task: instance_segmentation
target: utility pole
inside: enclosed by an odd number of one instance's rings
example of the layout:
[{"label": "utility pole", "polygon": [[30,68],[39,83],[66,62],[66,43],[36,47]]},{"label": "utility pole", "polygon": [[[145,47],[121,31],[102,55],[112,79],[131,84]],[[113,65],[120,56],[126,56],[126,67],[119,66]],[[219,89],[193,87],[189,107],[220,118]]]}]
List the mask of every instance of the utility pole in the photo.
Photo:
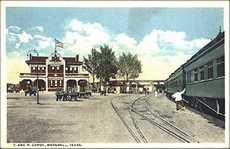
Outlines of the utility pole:
[{"label": "utility pole", "polygon": [[[39,81],[38,78],[39,80],[38,73],[38,67],[39,67],[37,63],[37,104],[39,104]],[[39,55],[39,54],[37,50],[35,48],[34,51],[37,55],[38,57]]]},{"label": "utility pole", "polygon": [[[38,77],[39,79],[38,74],[38,63],[37,65],[37,104],[39,104],[39,89],[38,80],[39,82]],[[37,55],[38,57],[38,52]]]},{"label": "utility pole", "polygon": [[[39,79],[38,81],[39,77],[38,74],[39,76],[38,72],[38,68],[39,66],[37,63],[37,68],[36,72],[37,76],[36,91],[37,103],[38,105],[39,103],[39,87],[38,83]],[[28,56],[33,52],[37,54],[38,57],[39,55],[39,54],[37,50],[36,49],[32,49],[28,51],[27,56]]]}]

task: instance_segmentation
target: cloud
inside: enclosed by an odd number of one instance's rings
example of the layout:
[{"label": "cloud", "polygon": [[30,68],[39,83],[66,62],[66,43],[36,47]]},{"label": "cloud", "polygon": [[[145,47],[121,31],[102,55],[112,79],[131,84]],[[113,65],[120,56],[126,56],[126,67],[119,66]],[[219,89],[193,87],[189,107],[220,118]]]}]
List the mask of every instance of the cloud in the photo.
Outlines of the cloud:
[{"label": "cloud", "polygon": [[178,53],[178,55],[170,56],[163,56],[153,57],[149,56],[139,57],[141,61],[142,65],[142,72],[144,72],[140,74],[139,79],[145,79],[149,80],[158,79],[163,79],[161,80],[167,79],[169,75],[173,72],[191,57],[190,55],[186,55],[182,53]]},{"label": "cloud", "polygon": [[40,35],[34,35],[35,41],[37,42],[38,46],[38,48],[44,49],[54,47],[54,42],[53,38]]},{"label": "cloud", "polygon": [[7,29],[7,31],[12,32],[19,33],[21,30],[21,28],[17,26],[8,26]]},{"label": "cloud", "polygon": [[136,48],[138,42],[133,38],[129,36],[125,33],[119,33],[121,34],[117,34],[114,38],[114,39],[109,42],[109,46],[117,52],[115,54],[118,56],[122,54],[120,53],[126,52],[124,53],[129,52],[135,52]]},{"label": "cloud", "polygon": [[[186,33],[184,32],[158,30],[153,30],[148,34],[144,36],[140,42],[135,42],[135,39],[124,34],[119,34],[122,35],[118,40],[115,39],[116,42],[114,48],[115,47],[121,48],[116,45],[121,43],[127,46],[122,47],[133,47],[128,52],[139,55],[138,56],[141,61],[143,72],[138,79],[165,79],[174,71],[187,60],[196,52],[210,41],[210,39],[201,38],[190,40],[186,40]],[[118,50],[120,52],[122,51]]]},{"label": "cloud", "polygon": [[135,46],[137,43],[137,41],[133,38],[130,37],[124,33],[122,33],[118,34],[115,38],[115,41],[119,44],[127,45],[129,47]]},{"label": "cloud", "polygon": [[67,50],[69,50],[77,52],[81,54],[85,55],[89,53],[93,47],[96,47],[102,44],[107,43],[112,39],[109,38],[111,38],[109,34],[101,24],[97,23],[96,22],[92,23],[87,22],[87,23],[79,21],[78,19],[73,19],[66,25],[65,30],[63,41],[66,45]]},{"label": "cloud", "polygon": [[[63,41],[69,44],[67,49],[77,53],[83,56],[85,56],[90,53],[91,49],[105,43],[112,47],[118,57],[122,52],[130,52],[133,54],[137,54],[142,63],[143,72],[139,77],[143,79],[147,78],[156,79],[166,79],[170,73],[171,73],[192,56],[193,54],[210,41],[210,39],[200,38],[188,40],[185,32],[181,32],[168,30],[164,30],[154,29],[149,33],[147,34],[139,41],[125,33],[120,33],[114,36],[108,31],[100,24],[96,22],[91,23],[89,22],[83,22],[77,19],[73,19],[66,25],[65,29],[65,35]],[[145,19],[151,19],[151,15],[150,18]]]},{"label": "cloud", "polygon": [[18,34],[18,36],[20,43],[28,43],[30,39],[31,41],[33,39],[32,36],[24,31],[20,34]]},{"label": "cloud", "polygon": [[14,48],[19,49],[22,44],[27,43],[32,40],[33,40],[33,39],[32,35],[21,29],[20,27],[16,26],[9,26],[7,29],[6,35],[7,39],[7,42],[12,45],[14,45]]},{"label": "cloud", "polygon": [[[81,56],[86,56],[90,53],[92,48],[99,48],[100,45],[104,44],[108,44],[115,52],[116,56],[118,56],[123,52],[130,52],[133,54],[137,54],[139,59],[141,60],[143,73],[140,75],[139,79],[165,79],[175,70],[182,64],[192,56],[196,52],[210,41],[210,39],[202,38],[191,39],[187,39],[186,33],[182,31],[178,32],[178,31],[154,29],[143,37],[142,39],[138,41],[134,37],[130,36],[126,33],[113,34],[111,31],[107,30],[104,26],[97,22],[84,22],[77,19],[73,19],[65,25],[63,36],[63,38],[59,40],[64,43],[64,50],[59,49],[59,52],[66,56],[69,55],[78,54]],[[43,27],[37,26],[35,27],[44,33],[32,32],[27,32],[19,27],[15,26],[9,26],[7,29],[7,44],[10,48],[11,43],[13,45],[12,47],[17,49],[17,52],[25,54],[25,52],[19,50],[23,50],[22,45],[26,45],[40,50],[39,53],[40,55],[45,54],[45,55],[50,54],[50,50],[54,49],[54,42],[52,37],[45,35]],[[13,69],[13,65],[17,60],[20,65],[22,65],[19,71],[23,72],[23,69],[26,69],[24,61],[20,56],[16,56],[14,61],[13,58],[8,60],[11,66],[8,68]],[[13,78],[17,76],[12,74],[18,72],[11,72],[17,70],[12,70],[9,75]]]},{"label": "cloud", "polygon": [[44,28],[41,26],[37,26],[34,28],[40,32],[44,32]]},{"label": "cloud", "polygon": [[153,55],[159,52],[160,52],[160,48],[158,44],[158,38],[159,38],[157,34],[154,31],[152,32],[151,33],[146,35],[138,45],[137,49],[138,55],[143,55],[141,56],[148,55]]},{"label": "cloud", "polygon": [[34,48],[38,50],[40,55],[44,55],[49,54],[49,50],[52,49],[54,49],[54,43],[53,38],[52,38],[48,36],[43,33],[43,28],[42,26],[38,26],[34,27],[28,29],[29,32],[28,32],[17,26],[8,26],[6,34],[7,42],[6,47],[7,45],[7,50],[8,52],[17,51],[21,53],[21,54],[25,54],[27,52],[24,50],[32,49],[30,48]]}]

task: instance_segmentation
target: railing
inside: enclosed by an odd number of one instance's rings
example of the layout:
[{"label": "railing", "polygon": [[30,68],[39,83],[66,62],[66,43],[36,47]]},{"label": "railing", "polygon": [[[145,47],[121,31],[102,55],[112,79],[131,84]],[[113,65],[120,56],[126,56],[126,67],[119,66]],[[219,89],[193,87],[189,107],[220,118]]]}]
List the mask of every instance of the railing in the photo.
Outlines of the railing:
[{"label": "railing", "polygon": [[80,76],[78,75],[83,76],[89,76],[89,74],[85,74],[75,73],[65,73],[66,76]]},{"label": "railing", "polygon": [[[37,73],[20,73],[20,76],[27,75],[35,75],[36,77]],[[38,73],[38,75],[45,75],[45,73]]]},{"label": "railing", "polygon": [[[27,78],[33,77],[37,77],[37,73],[20,73],[19,77],[22,78],[24,78],[29,77]],[[39,73],[38,76],[40,77],[44,77],[47,75],[44,73]]]}]

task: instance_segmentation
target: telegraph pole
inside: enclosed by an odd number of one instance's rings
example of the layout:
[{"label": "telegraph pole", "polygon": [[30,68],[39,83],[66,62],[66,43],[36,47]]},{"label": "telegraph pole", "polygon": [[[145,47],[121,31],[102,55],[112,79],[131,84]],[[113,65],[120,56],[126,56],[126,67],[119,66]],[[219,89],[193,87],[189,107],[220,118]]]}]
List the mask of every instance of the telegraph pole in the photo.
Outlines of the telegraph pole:
[{"label": "telegraph pole", "polygon": [[[38,71],[38,67],[39,67],[37,63],[37,68],[36,72],[37,76],[36,91],[37,103],[38,105],[39,103],[39,88],[38,81],[39,77],[38,74],[39,76]],[[36,53],[38,57],[39,55],[39,54],[37,50],[36,49],[33,49],[29,50],[29,51],[27,55],[28,57],[29,53],[35,52],[33,53]]]},{"label": "telegraph pole", "polygon": [[[39,82],[38,77],[39,79],[38,74],[38,63],[37,65],[37,104],[39,104],[39,89],[38,80]],[[38,52],[37,55],[38,57]]]},{"label": "telegraph pole", "polygon": [[[38,73],[38,63],[37,65],[37,95],[36,93],[37,97],[37,104],[39,104],[39,83],[38,85],[39,81],[38,78],[39,80]],[[32,50],[37,54],[38,57],[39,55],[39,54],[37,50],[35,49]]]}]

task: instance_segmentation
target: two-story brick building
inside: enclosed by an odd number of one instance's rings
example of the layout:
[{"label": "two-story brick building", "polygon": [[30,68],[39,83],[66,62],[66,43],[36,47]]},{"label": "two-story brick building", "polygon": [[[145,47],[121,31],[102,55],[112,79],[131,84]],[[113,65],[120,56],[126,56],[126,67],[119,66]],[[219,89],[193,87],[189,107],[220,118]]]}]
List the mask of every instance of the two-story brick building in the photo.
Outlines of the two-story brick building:
[{"label": "two-story brick building", "polygon": [[61,88],[65,89],[68,87],[75,87],[80,91],[88,84],[89,80],[89,74],[82,67],[83,62],[79,61],[79,54],[74,57],[63,57],[58,53],[56,51],[49,56],[50,57],[40,56],[34,56],[30,55],[28,60],[26,60],[26,62],[30,68],[30,72],[28,73],[20,73],[20,85],[22,89],[26,89],[29,86],[37,86],[37,82],[38,82],[38,86],[40,91],[55,91],[59,88]]}]

